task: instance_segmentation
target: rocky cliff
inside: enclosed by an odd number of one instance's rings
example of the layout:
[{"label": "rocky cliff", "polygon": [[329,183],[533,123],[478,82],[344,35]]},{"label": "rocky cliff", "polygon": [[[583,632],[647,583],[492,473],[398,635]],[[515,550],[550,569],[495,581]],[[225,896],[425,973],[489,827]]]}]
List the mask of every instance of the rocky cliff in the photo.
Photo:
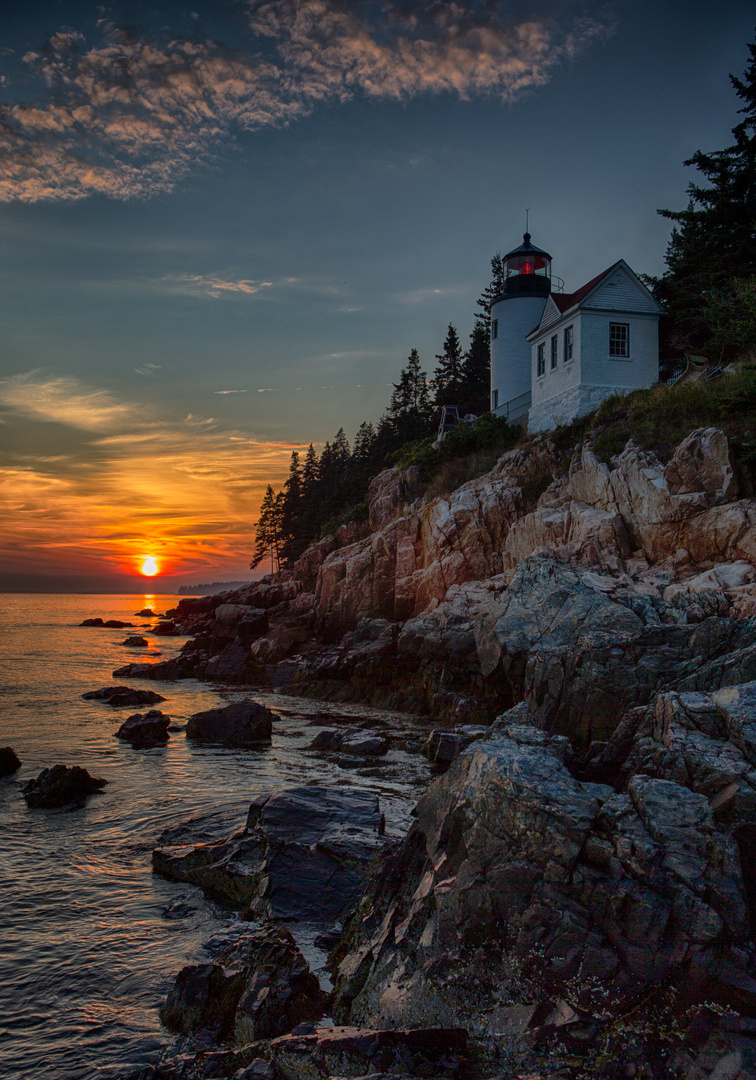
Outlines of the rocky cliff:
[{"label": "rocky cliff", "polygon": [[310,548],[293,569],[233,594],[181,603],[171,616],[195,634],[171,673],[249,682],[267,679],[312,693],[400,692],[463,729],[429,745],[451,747],[451,765],[419,801],[415,823],[402,844],[385,857],[333,954],[336,1017],[342,1023],[376,1031],[422,1028],[467,1032],[467,1076],[545,1074],[568,1076],[686,1076],[716,1080],[756,1078],[756,507],[749,478],[738,473],[723,432],[711,428],[692,432],[666,464],[631,443],[607,465],[585,443],[565,462],[547,438],[503,455],[492,471],[441,498],[416,497],[416,476],[390,469],[371,484],[369,528],[353,526]]}]

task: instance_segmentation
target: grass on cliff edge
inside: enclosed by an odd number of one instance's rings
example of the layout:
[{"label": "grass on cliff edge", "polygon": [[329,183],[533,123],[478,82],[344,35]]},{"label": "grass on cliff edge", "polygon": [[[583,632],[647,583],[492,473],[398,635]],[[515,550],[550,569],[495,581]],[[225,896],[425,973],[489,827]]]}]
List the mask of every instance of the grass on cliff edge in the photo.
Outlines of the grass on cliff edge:
[{"label": "grass on cliff edge", "polygon": [[[736,373],[729,373],[714,381],[699,381],[670,387],[661,385],[633,392],[626,396],[609,398],[590,416],[583,437],[590,435],[596,455],[608,463],[612,456],[622,451],[628,439],[633,438],[643,449],[652,451],[664,462],[668,461],[677,445],[696,428],[719,427],[728,436],[738,461],[751,469],[756,465],[756,364],[745,364]],[[559,431],[553,434],[559,439]]]},{"label": "grass on cliff edge", "polygon": [[[714,381],[700,381],[669,387],[661,384],[623,396],[610,397],[594,412],[548,433],[548,437],[562,457],[565,469],[575,447],[589,437],[598,458],[608,464],[613,456],[621,452],[631,437],[642,449],[654,452],[662,462],[668,461],[679,443],[697,428],[719,427],[729,436],[736,461],[756,477],[756,364],[748,363]],[[438,448],[433,447],[434,436],[407,444],[387,462],[403,469],[418,465],[420,487],[429,498],[448,494],[466,482],[488,472],[504,452],[515,447],[531,445],[537,436],[529,435],[521,428],[486,413],[473,425],[464,424],[450,432]]]}]

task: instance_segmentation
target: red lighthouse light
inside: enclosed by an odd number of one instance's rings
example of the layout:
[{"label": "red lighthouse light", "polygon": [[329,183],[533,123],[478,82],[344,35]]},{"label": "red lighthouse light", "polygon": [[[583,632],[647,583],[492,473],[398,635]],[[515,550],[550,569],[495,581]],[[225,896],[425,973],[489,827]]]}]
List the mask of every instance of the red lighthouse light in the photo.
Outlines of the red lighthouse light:
[{"label": "red lighthouse light", "polygon": [[533,274],[534,270],[532,264],[526,262],[522,269],[522,274]]}]

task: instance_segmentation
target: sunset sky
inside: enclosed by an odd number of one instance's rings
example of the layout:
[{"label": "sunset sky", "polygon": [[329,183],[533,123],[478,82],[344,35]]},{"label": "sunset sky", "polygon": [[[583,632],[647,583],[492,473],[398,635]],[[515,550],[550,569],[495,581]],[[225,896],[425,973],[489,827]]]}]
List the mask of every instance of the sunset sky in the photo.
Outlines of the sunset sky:
[{"label": "sunset sky", "polygon": [[683,207],[691,172],[681,164],[693,151],[726,146],[738,105],[727,72],[742,73],[754,31],[752,2],[553,0],[386,3],[332,0],[219,0],[215,3],[102,5],[48,1],[4,15],[0,68],[0,322],[0,588],[142,588],[137,569],[150,554],[162,567],[151,587],[172,592],[178,584],[248,577],[254,523],[265,484],[282,484],[292,452],[379,417],[412,347],[430,372],[451,320],[465,343],[493,255],[519,243],[528,206],[534,242],[554,255],[553,269],[572,290],[621,257],[640,273],[659,273],[670,228],[655,209]]}]

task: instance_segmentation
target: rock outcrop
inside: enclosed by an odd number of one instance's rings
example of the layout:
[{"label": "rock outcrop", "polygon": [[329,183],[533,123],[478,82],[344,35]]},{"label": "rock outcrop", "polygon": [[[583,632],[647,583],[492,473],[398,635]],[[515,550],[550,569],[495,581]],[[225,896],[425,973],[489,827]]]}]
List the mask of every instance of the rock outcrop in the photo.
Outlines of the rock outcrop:
[{"label": "rock outcrop", "polygon": [[274,713],[251,699],[193,714],[186,723],[186,736],[195,740],[240,747],[269,743],[271,739]]},{"label": "rock outcrop", "polygon": [[208,1030],[217,1041],[227,1041],[242,1045],[287,1034],[299,1023],[316,1020],[323,1015],[328,1001],[289,932],[283,927],[268,926],[245,934],[217,959],[205,964],[187,966],[180,971],[160,1013],[163,1024],[171,1030],[186,1035]]},{"label": "rock outcrop", "polygon": [[83,700],[99,700],[114,707],[148,705],[160,703],[166,700],[163,696],[153,691],[138,690],[124,686],[111,686],[81,694]]},{"label": "rock outcrop", "polygon": [[[592,984],[611,996],[614,1010],[628,1010],[656,987],[675,985],[683,1002],[702,995],[756,1017],[756,986],[747,894],[736,840],[717,825],[707,795],[660,776],[632,775],[623,790],[573,777],[565,763],[570,744],[526,725],[505,723],[496,733],[459,755],[443,778],[432,784],[417,806],[417,820],[399,852],[392,857],[352,929],[351,950],[341,962],[336,983],[336,1015],[379,1027],[437,1023],[453,1014],[478,1034],[489,1031],[497,1008],[522,991],[522,972],[531,973],[530,995],[558,992],[578,980],[584,985],[583,1009],[600,1011],[600,1000],[589,1001]],[[462,988],[474,978],[478,990],[468,999]],[[489,960],[481,967],[480,948]]]},{"label": "rock outcrop", "polygon": [[109,781],[91,776],[86,769],[77,766],[67,767],[60,764],[42,771],[37,778],[27,782],[23,789],[24,798],[30,807],[50,808],[83,805],[89,796],[100,791]]},{"label": "rock outcrop", "polygon": [[14,750],[10,747],[0,748],[0,777],[4,777],[14,774],[21,766],[21,762]]},{"label": "rock outcrop", "polygon": [[169,727],[172,719],[159,710],[151,710],[142,714],[137,713],[127,718],[115,734],[117,738],[130,743],[135,749],[152,747],[166,744],[169,739]]},{"label": "rock outcrop", "polygon": [[327,925],[358,897],[369,861],[384,845],[384,818],[380,812],[377,798],[368,792],[338,788],[301,787],[260,796],[251,803],[245,828],[227,839],[194,847],[156,849],[153,853],[153,870],[166,878],[196,884],[229,906],[247,909],[252,915],[276,919],[293,918]]}]

